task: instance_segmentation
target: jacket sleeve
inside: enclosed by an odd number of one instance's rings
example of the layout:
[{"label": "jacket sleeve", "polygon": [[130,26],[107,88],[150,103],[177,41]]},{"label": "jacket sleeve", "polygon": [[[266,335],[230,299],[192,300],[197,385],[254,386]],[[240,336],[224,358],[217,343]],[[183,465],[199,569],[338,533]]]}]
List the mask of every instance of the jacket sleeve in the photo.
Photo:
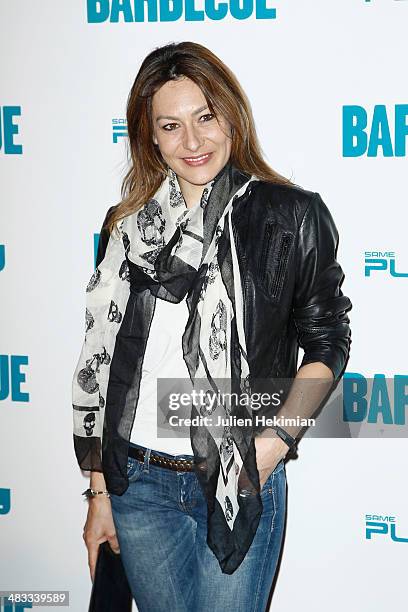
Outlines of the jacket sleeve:
[{"label": "jacket sleeve", "polygon": [[345,368],[349,353],[351,341],[350,323],[347,313],[352,307],[350,299],[343,294],[340,288],[345,275],[336,259],[339,238],[337,229],[329,210],[319,193],[315,193],[310,202],[304,215],[299,229],[296,254],[296,270],[295,293],[293,305],[293,316],[298,335],[298,341],[305,353],[300,366],[315,362],[322,362],[332,370],[334,377],[334,382],[340,378]]},{"label": "jacket sleeve", "polygon": [[[86,332],[79,357],[72,380],[73,433],[74,450],[80,469],[102,472],[101,440],[102,426],[100,422],[100,414],[98,386],[96,380],[95,371],[99,366],[98,360],[100,356],[91,347],[98,346],[98,338],[101,337],[102,330],[93,329]],[[109,231],[105,226],[114,207],[112,205],[107,212],[101,228],[97,252],[95,271],[104,258],[109,238]]]}]

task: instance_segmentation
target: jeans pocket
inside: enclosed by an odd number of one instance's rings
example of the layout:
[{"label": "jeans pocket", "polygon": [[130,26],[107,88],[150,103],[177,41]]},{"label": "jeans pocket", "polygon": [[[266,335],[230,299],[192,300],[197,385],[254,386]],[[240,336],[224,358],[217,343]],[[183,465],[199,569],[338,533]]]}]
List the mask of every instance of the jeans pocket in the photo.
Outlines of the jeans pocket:
[{"label": "jeans pocket", "polygon": [[280,460],[263,485],[260,494],[261,494],[261,498],[264,497],[272,496],[273,491],[272,491],[274,484],[274,479],[281,471],[285,469],[285,464],[283,460]]},{"label": "jeans pocket", "polygon": [[127,464],[127,475],[129,483],[132,483],[140,479],[143,473],[144,463],[132,457],[128,457]]}]

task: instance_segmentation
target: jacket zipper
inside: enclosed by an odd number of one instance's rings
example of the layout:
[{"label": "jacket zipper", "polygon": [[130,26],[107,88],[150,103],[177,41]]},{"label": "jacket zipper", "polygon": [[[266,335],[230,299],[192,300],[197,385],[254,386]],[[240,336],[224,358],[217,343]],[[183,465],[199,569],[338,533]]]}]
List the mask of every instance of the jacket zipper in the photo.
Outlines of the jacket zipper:
[{"label": "jacket zipper", "polygon": [[278,268],[276,272],[272,283],[271,294],[272,297],[276,298],[278,293],[283,276],[286,269],[286,265],[288,257],[289,248],[291,243],[292,237],[290,234],[284,234],[282,237],[280,246],[279,250],[278,261]]},{"label": "jacket zipper", "polygon": [[[259,264],[259,270],[261,274],[266,268],[266,257],[269,250],[272,234],[274,223],[268,223],[266,227],[261,256]],[[265,274],[265,272],[262,273]]]}]

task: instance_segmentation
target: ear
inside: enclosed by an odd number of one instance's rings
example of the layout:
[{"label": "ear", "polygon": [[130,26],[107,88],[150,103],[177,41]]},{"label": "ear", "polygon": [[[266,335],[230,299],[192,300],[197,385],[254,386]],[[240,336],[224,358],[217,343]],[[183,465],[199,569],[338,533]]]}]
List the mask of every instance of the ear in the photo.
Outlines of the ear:
[{"label": "ear", "polygon": [[158,143],[157,139],[154,133],[153,134],[153,139],[152,137],[154,145],[156,145],[157,147]]}]

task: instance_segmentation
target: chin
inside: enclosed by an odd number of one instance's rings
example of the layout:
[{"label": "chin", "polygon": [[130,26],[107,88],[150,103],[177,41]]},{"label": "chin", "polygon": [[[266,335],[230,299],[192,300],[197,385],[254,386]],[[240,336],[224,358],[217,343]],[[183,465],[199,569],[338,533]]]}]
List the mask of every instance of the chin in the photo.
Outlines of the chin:
[{"label": "chin", "polygon": [[224,166],[226,162],[222,163],[213,161],[208,163],[206,166],[193,168],[194,167],[185,167],[184,162],[181,162],[180,175],[187,181],[193,184],[200,185],[204,185],[213,179],[219,172]]}]

